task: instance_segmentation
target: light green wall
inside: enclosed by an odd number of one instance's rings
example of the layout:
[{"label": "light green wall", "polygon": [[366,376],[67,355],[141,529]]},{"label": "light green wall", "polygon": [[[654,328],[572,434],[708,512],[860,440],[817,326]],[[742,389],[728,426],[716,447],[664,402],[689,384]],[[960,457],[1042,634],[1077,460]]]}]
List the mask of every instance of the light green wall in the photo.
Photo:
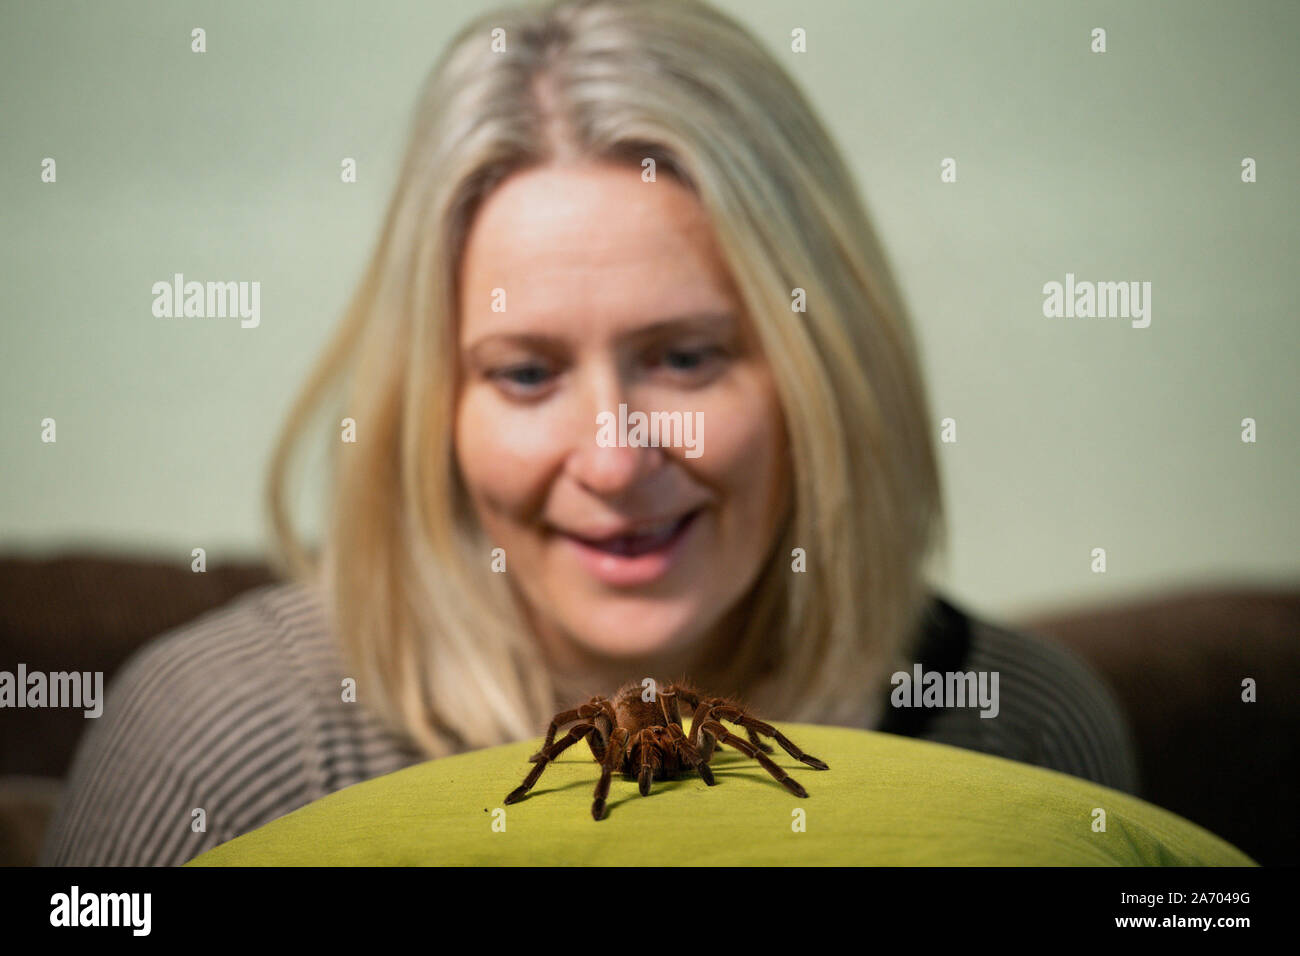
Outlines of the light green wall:
[{"label": "light green wall", "polygon": [[[1297,560],[1297,199],[1300,3],[926,3],[727,0],[802,81],[853,165],[917,319],[937,417],[956,418],[959,442],[940,446],[953,534],[950,561],[938,580],[978,609],[1003,613],[1060,600],[1098,600],[1203,580],[1296,580]],[[74,547],[187,556],[202,545],[214,563],[262,544],[261,484],[271,441],[295,388],[343,307],[375,237],[418,85],[451,32],[484,2],[3,2],[0,18],[2,319],[0,323],[0,533],[4,550],[46,553]],[[261,281],[261,327],[245,331],[233,320],[171,322],[151,316],[151,283],[180,271],[194,278]],[[1083,279],[1152,281],[1153,319],[1145,330],[1121,320],[1044,319],[1041,286],[1069,271]],[[358,158],[360,182],[339,182],[341,157]],[[1107,548],[1109,573],[1090,573],[1089,550]],[[1108,29],[1108,53],[1088,52],[1092,27]],[[940,159],[957,159],[958,183],[939,183]],[[1243,156],[1258,160],[1258,183],[1239,182]],[[189,52],[192,27],[207,29],[208,53]],[[808,30],[808,53],[788,51],[793,27]],[[57,419],[58,444],[40,442],[40,421]],[[1258,420],[1258,443],[1242,444],[1239,422]],[[55,157],[58,183],[40,183],[40,162]]]}]

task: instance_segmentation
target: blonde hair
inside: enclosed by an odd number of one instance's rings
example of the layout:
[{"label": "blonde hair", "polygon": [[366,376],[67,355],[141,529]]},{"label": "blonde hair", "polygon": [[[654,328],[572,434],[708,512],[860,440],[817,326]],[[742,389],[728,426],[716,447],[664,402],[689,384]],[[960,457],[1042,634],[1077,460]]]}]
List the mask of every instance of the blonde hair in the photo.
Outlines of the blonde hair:
[{"label": "blonde hair", "polygon": [[[431,758],[540,734],[557,707],[554,685],[505,576],[489,569],[490,544],[479,527],[456,467],[453,448],[459,255],[470,221],[483,198],[510,173],[532,166],[577,159],[638,164],[647,157],[694,191],[716,227],[717,238],[770,364],[787,423],[793,480],[791,512],[740,612],[734,656],[718,664],[727,685],[769,718],[863,725],[913,637],[929,598],[922,565],[944,534],[940,485],[917,349],[903,304],[849,172],[805,98],[771,55],[730,17],[694,0],[572,0],[481,14],[457,34],[428,77],[377,248],[343,321],[290,412],[272,460],[267,491],[278,565],[329,594],[333,629],[368,705]],[[306,549],[290,524],[286,499],[290,461],[311,420],[350,368],[352,384],[339,411],[356,422],[356,443],[334,441],[333,496],[321,554]],[[806,573],[791,570],[796,547],[806,555]],[[796,288],[806,293],[807,311],[791,310]]]}]

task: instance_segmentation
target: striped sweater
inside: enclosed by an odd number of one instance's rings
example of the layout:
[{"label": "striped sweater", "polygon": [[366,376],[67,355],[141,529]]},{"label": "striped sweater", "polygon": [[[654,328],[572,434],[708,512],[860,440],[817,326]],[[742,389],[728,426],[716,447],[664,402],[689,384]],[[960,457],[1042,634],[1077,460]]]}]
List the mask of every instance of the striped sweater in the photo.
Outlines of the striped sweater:
[{"label": "striped sweater", "polygon": [[[344,787],[403,768],[424,759],[360,704],[343,702],[340,689],[345,667],[332,640],[318,593],[295,584],[274,584],[255,589],[140,648],[111,681],[102,717],[91,722],[78,747],[41,853],[41,865],[178,865],[215,846]],[[1135,752],[1127,723],[1110,691],[1082,660],[1059,645],[977,621],[936,596],[915,655],[924,670],[998,672],[999,712],[995,718],[981,718],[977,708],[899,708],[886,706],[876,729],[981,751],[1079,776],[1128,792],[1138,792]],[[196,825],[200,808],[206,826]]]}]

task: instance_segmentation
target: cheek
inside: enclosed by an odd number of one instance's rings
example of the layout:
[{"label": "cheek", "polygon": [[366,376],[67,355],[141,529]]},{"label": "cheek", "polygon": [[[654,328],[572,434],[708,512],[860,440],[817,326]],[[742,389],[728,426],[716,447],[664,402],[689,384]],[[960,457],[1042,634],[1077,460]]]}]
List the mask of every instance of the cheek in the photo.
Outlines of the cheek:
[{"label": "cheek", "polygon": [[500,399],[480,388],[470,388],[462,398],[457,411],[455,442],[457,463],[470,494],[481,507],[520,516],[535,506],[551,468],[550,457],[559,446],[544,418],[533,410],[527,414],[505,405]]},{"label": "cheek", "polygon": [[702,467],[710,482],[724,491],[733,504],[732,513],[741,524],[735,532],[758,534],[775,503],[785,461],[783,455],[783,427],[780,409],[774,397],[760,394],[705,414]]}]

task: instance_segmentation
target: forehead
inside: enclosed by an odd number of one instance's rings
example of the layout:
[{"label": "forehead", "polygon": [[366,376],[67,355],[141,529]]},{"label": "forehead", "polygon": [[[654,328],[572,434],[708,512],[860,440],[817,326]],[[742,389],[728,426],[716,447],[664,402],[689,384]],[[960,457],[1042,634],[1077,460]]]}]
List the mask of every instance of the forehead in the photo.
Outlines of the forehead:
[{"label": "forehead", "polygon": [[[557,325],[588,336],[616,330],[668,315],[735,309],[734,287],[707,214],[691,191],[670,177],[661,175],[656,182],[643,183],[639,167],[589,165],[534,168],[512,175],[487,197],[471,224],[461,262],[462,338],[545,323],[553,332]],[[495,289],[506,290],[506,311],[493,311]]]}]

